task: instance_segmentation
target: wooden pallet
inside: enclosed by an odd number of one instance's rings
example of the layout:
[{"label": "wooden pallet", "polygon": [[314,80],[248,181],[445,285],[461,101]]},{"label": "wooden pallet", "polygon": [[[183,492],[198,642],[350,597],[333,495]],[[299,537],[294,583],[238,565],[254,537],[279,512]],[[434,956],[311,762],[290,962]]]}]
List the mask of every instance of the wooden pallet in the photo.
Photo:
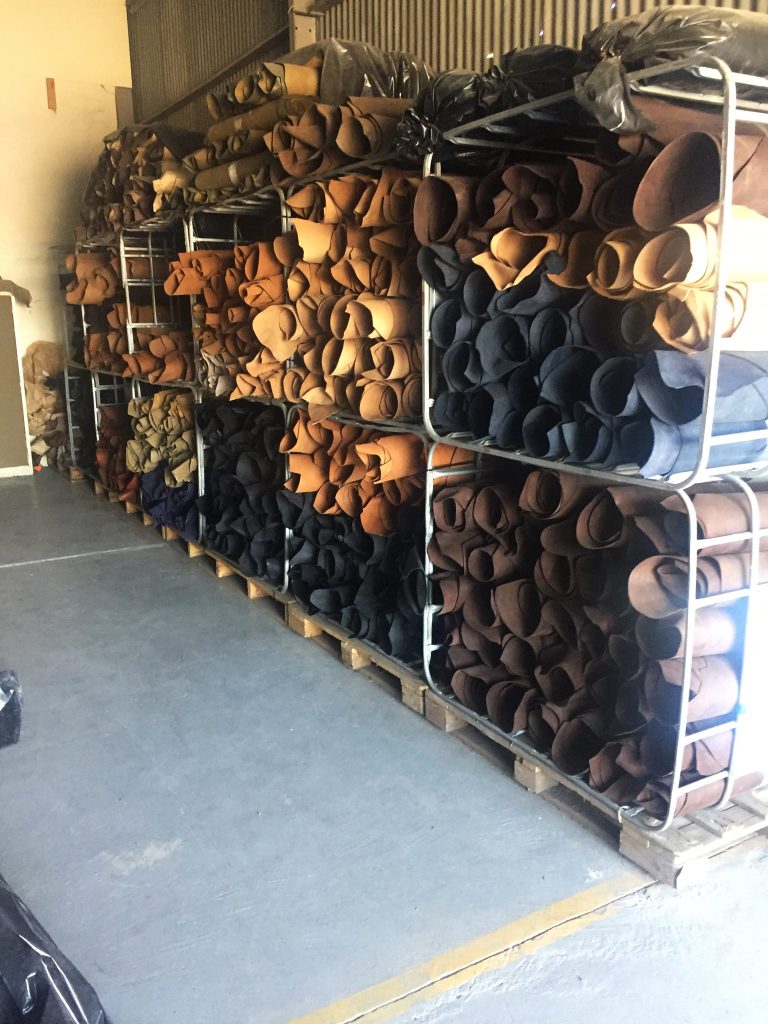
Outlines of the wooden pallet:
[{"label": "wooden pallet", "polygon": [[733,797],[728,805],[721,810],[699,811],[681,820],[662,833],[648,833],[630,819],[622,821],[619,845],[620,852],[650,874],[671,885],[682,887],[702,882],[715,857],[756,835],[768,831],[768,791]]},{"label": "wooden pallet", "polygon": [[104,486],[101,482],[94,480],[93,483],[94,492],[97,496],[104,497],[111,503],[119,503],[120,501],[118,494]]},{"label": "wooden pallet", "polygon": [[508,767],[515,780],[531,793],[540,794],[570,816],[612,839],[623,855],[661,882],[680,888],[701,882],[713,865],[714,858],[757,834],[768,833],[768,791],[735,797],[722,811],[702,811],[680,819],[663,832],[650,832],[630,817],[608,817],[597,800],[590,801],[588,793],[562,776],[556,769],[498,743],[498,736],[478,722],[467,720],[431,690],[427,689],[424,702],[425,717],[443,731],[454,733],[475,749]]},{"label": "wooden pallet", "polygon": [[204,548],[204,552],[212,562],[215,574],[218,579],[231,578],[243,583],[246,597],[250,600],[261,600],[263,605],[268,607],[280,621],[285,621],[286,615],[285,609],[287,605],[293,602],[293,597],[265,580],[255,577],[249,576],[215,552]]},{"label": "wooden pallet", "polygon": [[86,477],[83,471],[79,468],[75,466],[60,463],[58,466],[59,472],[72,483],[86,481]]},{"label": "wooden pallet", "polygon": [[361,671],[379,685],[398,696],[405,705],[421,715],[425,713],[424,697],[428,687],[419,675],[364,641],[351,637],[343,627],[322,615],[312,615],[296,601],[286,606],[286,625],[300,636],[314,640],[326,649],[336,654],[345,666],[356,671]]}]

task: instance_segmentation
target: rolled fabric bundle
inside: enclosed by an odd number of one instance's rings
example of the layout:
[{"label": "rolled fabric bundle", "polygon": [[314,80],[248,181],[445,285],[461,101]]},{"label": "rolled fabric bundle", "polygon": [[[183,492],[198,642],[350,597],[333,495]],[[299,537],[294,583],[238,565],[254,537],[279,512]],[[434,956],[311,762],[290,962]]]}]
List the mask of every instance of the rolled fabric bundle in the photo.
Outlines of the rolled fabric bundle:
[{"label": "rolled fabric bundle", "polygon": [[658,501],[643,488],[617,486],[599,491],[580,511],[575,526],[575,536],[580,547],[589,550],[615,549],[625,546],[631,538],[635,516],[654,515],[658,507]]},{"label": "rolled fabric bundle", "polygon": [[641,176],[635,168],[636,160],[627,167],[611,167],[590,160],[573,157],[568,157],[577,178],[577,189],[573,191],[573,197],[568,219],[575,224],[594,224],[605,232],[632,224],[632,202]]},{"label": "rolled fabric bundle", "polygon": [[223,165],[199,171],[196,175],[194,181],[195,188],[202,191],[211,191],[226,188],[231,186],[240,187],[247,183],[250,184],[250,178],[256,178],[266,185],[268,181],[268,174],[271,164],[271,158],[269,153],[265,153],[243,157]]},{"label": "rolled fabric bundle", "polygon": [[209,128],[206,137],[208,142],[223,141],[235,132],[255,130],[268,132],[282,119],[298,117],[317,102],[314,96],[290,95],[266,103],[255,108],[217,122]]},{"label": "rolled fabric bundle", "polygon": [[523,233],[507,227],[491,238],[489,250],[472,257],[472,262],[484,269],[497,289],[501,290],[518,284],[538,269],[550,254],[565,255],[568,245],[568,236],[560,233]]},{"label": "rolled fabric bundle", "polygon": [[[570,160],[539,164],[515,164],[503,170],[497,182],[485,178],[478,188],[477,210],[479,219],[487,228],[495,230],[509,226],[524,232],[545,232],[560,228],[578,210],[582,189],[574,164]],[[493,195],[496,184],[501,187]]]},{"label": "rolled fabric bundle", "polygon": [[587,280],[593,291],[608,298],[624,300],[636,298],[642,294],[642,289],[638,288],[634,279],[634,271],[636,260],[649,239],[649,235],[638,228],[631,227],[612,231],[605,236],[596,251],[594,270],[587,276]]},{"label": "rolled fabric bundle", "polygon": [[[315,65],[298,65],[282,62],[258,62],[255,73],[246,75],[236,82],[231,95],[235,102],[241,106],[248,104],[259,106],[284,95],[317,95],[320,85],[321,68]],[[214,109],[219,109],[220,103],[216,102]]]},{"label": "rolled fabric bundle", "polygon": [[548,470],[534,470],[528,474],[522,489],[519,501],[520,509],[538,519],[549,521],[555,521],[568,516],[593,496],[594,489],[575,476]]},{"label": "rolled fabric bundle", "polygon": [[[715,210],[706,216],[701,223],[686,223],[675,225],[649,240],[638,255],[635,265],[636,286],[649,291],[660,291],[683,285],[690,288],[714,288],[717,267],[716,260],[718,250],[717,231],[720,211]],[[754,250],[763,250],[768,243],[768,219],[745,206],[733,205],[731,209],[727,251],[723,253],[722,269],[727,281],[743,281],[765,280],[768,274],[753,256]]]},{"label": "rolled fabric bundle", "polygon": [[345,103],[352,116],[343,117],[335,140],[340,152],[353,161],[361,160],[388,152],[392,146],[397,125],[404,111],[411,105],[411,101],[384,97],[352,97]]},{"label": "rolled fabric bundle", "polygon": [[[700,221],[718,205],[720,181],[721,140],[704,132],[687,132],[670,141],[649,166],[638,188],[633,205],[634,219],[641,228],[651,231],[662,231],[681,221]],[[768,143],[763,136],[737,135],[735,139],[733,193],[733,204],[748,206],[759,214],[768,215],[768,188],[764,184],[768,167]],[[681,181],[687,182],[685,188],[678,187]]]},{"label": "rolled fabric bundle", "polygon": [[414,231],[419,242],[424,246],[450,243],[463,231],[474,217],[474,197],[477,181],[471,178],[454,176],[428,176],[421,181],[416,194],[413,211]]},{"label": "rolled fabric bundle", "polygon": [[273,182],[278,183],[284,179],[308,177],[330,171],[348,162],[336,143],[343,121],[353,117],[348,107],[317,103],[308,107],[298,116],[279,121],[265,137],[264,143],[279,162],[280,172],[273,171]]},{"label": "rolled fabric bundle", "polygon": [[589,276],[594,266],[598,251],[603,241],[603,236],[600,232],[589,230],[580,230],[569,237],[564,255],[565,261],[565,268],[557,272],[551,271],[547,273],[547,278],[558,287],[565,289],[587,289],[589,280]]},{"label": "rolled fabric bundle", "polygon": [[215,166],[218,162],[214,145],[209,144],[198,149],[184,157],[182,161],[182,166],[193,175],[193,180],[198,171],[206,170]]},{"label": "rolled fabric bundle", "polygon": [[[741,642],[744,625],[744,609],[743,602],[724,607],[713,606],[697,609],[693,619],[694,628],[693,651],[694,658],[725,654],[736,649]],[[684,651],[687,613],[682,611],[660,619],[654,619],[639,615],[635,628],[639,648],[649,657],[661,661],[682,658]]]},{"label": "rolled fabric bundle", "polygon": [[68,286],[65,295],[65,301],[69,304],[97,305],[116,295],[121,287],[117,258],[112,252],[81,252],[68,256],[65,261],[67,270],[75,276],[75,280]]},{"label": "rolled fabric bundle", "polygon": [[[683,424],[690,423],[700,415],[703,401],[703,392],[706,375],[706,357],[697,353],[686,355],[676,351],[664,350],[649,353],[643,360],[636,376],[637,388],[643,400],[654,416],[667,423]],[[741,355],[725,353],[721,356],[715,405],[715,427],[721,429],[728,425],[751,420],[762,420],[768,418],[768,384],[765,367],[766,359],[760,352]]]},{"label": "rolled fabric bundle", "polygon": [[600,363],[599,356],[591,349],[581,346],[568,346],[554,349],[543,361],[540,368],[540,397],[542,401],[551,403],[561,409],[569,412],[577,401],[588,399],[590,394],[590,383]]},{"label": "rolled fabric bundle", "polygon": [[368,228],[385,227],[389,225],[411,225],[413,221],[413,213],[416,195],[422,179],[416,176],[406,174],[397,168],[384,166],[375,184],[375,188],[370,196],[366,195],[367,207],[360,220],[361,226]]},{"label": "rolled fabric bundle", "polygon": [[631,355],[644,353],[665,344],[654,328],[654,319],[660,301],[658,297],[648,295],[632,300],[609,299],[589,289],[570,311],[569,315],[584,343],[605,354],[620,353]]},{"label": "rolled fabric bundle", "polygon": [[[721,490],[711,491],[698,491],[691,496],[695,516],[697,539],[709,539],[733,534],[750,533],[752,529],[751,507],[746,494],[740,491],[728,493]],[[664,528],[677,549],[683,552],[687,551],[690,525],[687,511],[678,497],[672,495],[662,501],[662,506],[666,511],[663,518]],[[751,545],[749,540],[737,540],[706,548],[707,555],[729,554],[748,551]],[[768,526],[768,491],[754,490],[754,496],[758,510],[758,521],[756,525],[760,530]],[[768,548],[768,537],[761,537],[759,543],[760,548]]]},{"label": "rolled fabric bundle", "polygon": [[[688,558],[668,555],[660,555],[644,559],[632,571],[629,578],[629,598],[633,607],[644,616],[657,619],[675,614],[687,606],[688,594]],[[698,558],[696,572],[696,595],[700,597],[723,594],[742,589],[748,585],[750,559],[748,554],[725,554],[716,556],[706,556]],[[768,552],[761,550],[758,567],[758,582],[768,582]]]},{"label": "rolled fabric bundle", "polygon": [[[669,290],[658,307],[654,320],[654,328],[665,343],[684,352],[701,351],[708,347],[713,324],[714,306],[714,293],[703,289],[679,286]],[[768,282],[748,282],[727,285],[725,293],[726,314],[722,336],[728,339],[730,348],[746,352],[750,351],[761,352],[763,345],[763,327],[768,311]]]},{"label": "rolled fabric bundle", "polygon": [[[722,656],[706,656],[693,659],[690,672],[687,718],[690,723],[703,723],[732,713],[738,700],[739,685],[737,676],[729,660]],[[672,725],[678,721],[683,670],[683,659],[670,659],[664,661],[652,662],[647,670],[645,682],[645,696],[651,709],[658,719]]]},{"label": "rolled fabric bundle", "polygon": [[153,180],[152,185],[156,194],[161,195],[171,195],[174,191],[187,188],[194,182],[196,173],[185,168],[178,168],[180,169],[166,171],[159,177]]}]

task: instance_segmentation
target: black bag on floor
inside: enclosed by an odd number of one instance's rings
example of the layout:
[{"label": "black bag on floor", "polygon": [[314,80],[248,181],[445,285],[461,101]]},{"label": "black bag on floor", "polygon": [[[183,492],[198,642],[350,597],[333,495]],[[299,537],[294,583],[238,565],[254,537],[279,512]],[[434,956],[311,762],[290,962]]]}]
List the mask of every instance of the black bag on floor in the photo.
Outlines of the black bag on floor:
[{"label": "black bag on floor", "polygon": [[0,1023],[5,1024],[110,1024],[95,992],[42,928],[28,909],[0,875]]},{"label": "black bag on floor", "polygon": [[[95,992],[57,946],[0,875],[0,1024],[110,1024]],[[14,671],[0,671],[0,748],[16,743],[20,737],[21,714],[21,689]]]},{"label": "black bag on floor", "polygon": [[[15,672],[4,670],[0,672],[0,748],[14,744],[19,740],[21,724],[21,688]],[[4,1020],[0,1016],[0,1024],[4,1024]]]}]

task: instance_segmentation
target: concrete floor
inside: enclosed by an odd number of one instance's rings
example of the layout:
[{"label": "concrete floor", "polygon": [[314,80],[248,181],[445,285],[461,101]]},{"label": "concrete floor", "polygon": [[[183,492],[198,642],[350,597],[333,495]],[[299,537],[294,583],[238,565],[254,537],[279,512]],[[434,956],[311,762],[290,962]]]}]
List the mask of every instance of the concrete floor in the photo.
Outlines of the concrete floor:
[{"label": "concrete floor", "polygon": [[216,580],[206,559],[190,562],[182,552],[79,485],[47,472],[32,480],[0,481],[0,665],[18,670],[26,696],[21,744],[0,752],[0,870],[98,992],[114,1024],[259,1024],[436,1021],[460,1024],[645,1021],[765,1021],[756,983],[768,937],[768,848],[762,839],[724,862],[706,888],[679,894],[654,885],[599,836],[518,787],[478,752],[433,728],[367,680],[244,599],[236,580]]}]

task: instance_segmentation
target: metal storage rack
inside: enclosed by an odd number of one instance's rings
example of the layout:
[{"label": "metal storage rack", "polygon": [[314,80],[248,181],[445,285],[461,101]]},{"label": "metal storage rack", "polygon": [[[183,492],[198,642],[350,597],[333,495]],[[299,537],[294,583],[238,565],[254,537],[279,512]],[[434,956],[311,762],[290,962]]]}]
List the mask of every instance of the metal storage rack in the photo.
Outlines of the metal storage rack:
[{"label": "metal storage rack", "polygon": [[[752,621],[758,597],[764,595],[767,586],[758,579],[760,540],[768,537],[768,529],[760,527],[757,503],[748,480],[768,470],[768,455],[750,464],[709,469],[711,450],[734,440],[733,435],[714,435],[716,385],[721,354],[728,351],[720,336],[724,312],[725,277],[718,268],[713,329],[709,347],[702,430],[696,469],[673,479],[643,479],[630,469],[618,471],[573,466],[499,449],[463,436],[440,436],[430,419],[434,365],[431,359],[429,320],[436,296],[425,288],[423,307],[423,424],[370,422],[340,411],[333,419],[379,430],[420,434],[428,442],[443,442],[472,451],[481,463],[485,455],[579,474],[598,483],[630,483],[680,495],[689,516],[689,592],[684,659],[685,680],[690,678],[694,619],[698,609],[718,601],[696,595],[696,563],[700,553],[723,541],[745,541],[750,547],[749,583],[742,591],[728,594],[728,600],[743,597],[749,600]],[[630,819],[648,830],[663,830],[671,824],[678,795],[718,780],[725,784],[722,805],[728,801],[737,772],[743,734],[743,708],[753,696],[756,657],[755,630],[749,625],[740,677],[740,697],[734,719],[705,732],[686,733],[687,687],[681,686],[681,708],[669,813],[663,822],[650,821],[634,809],[619,807],[588,786],[585,780],[561,775],[559,780],[614,818]],[[738,122],[768,123],[768,106],[738,99],[739,88],[768,89],[768,81],[734,74],[720,61],[701,58],[671,63],[628,75],[630,87],[673,99],[692,99],[690,94],[664,86],[662,80],[670,73],[694,67],[723,83],[722,97],[705,96],[704,102],[723,107],[723,172],[721,176],[719,245],[729,233],[735,127]],[[311,181],[327,180],[347,173],[372,171],[392,161],[385,158],[349,165],[311,179],[294,181],[285,190],[272,186],[190,210],[183,226],[186,251],[247,242],[252,232],[243,226],[279,203],[280,229],[290,231],[293,217],[285,202],[286,193]],[[751,529],[742,534],[698,541],[694,511],[687,491],[694,483],[720,480],[745,494],[751,512]],[[430,674],[430,659],[434,649],[432,627],[437,608],[429,596],[424,618],[424,674],[433,693],[461,717],[504,746],[552,769],[551,761],[532,747],[524,736],[509,736],[444,692]],[[509,124],[517,118],[575,97],[571,90],[444,132],[443,142],[510,150],[514,146],[505,140]],[[688,743],[721,732],[733,732],[734,742],[728,769],[688,786],[681,783],[682,762]],[[134,238],[147,237],[141,255],[153,249],[156,231],[172,229],[179,218],[155,218],[119,236],[124,275],[126,255],[130,255]],[[468,473],[466,468],[440,469],[433,467],[435,443],[429,444],[425,512],[427,545],[433,529],[431,498],[436,477],[445,480]],[[204,454],[198,429],[199,481],[204,487]],[[110,385],[96,384],[98,374],[93,373],[95,409],[97,392],[108,394]],[[197,403],[208,398],[198,384],[184,384],[192,389]],[[735,438],[768,440],[768,429]],[[429,156],[423,167],[424,175],[441,170]],[[130,381],[131,394],[140,393],[141,381]],[[270,400],[257,397],[249,400],[270,404]],[[277,403],[288,415],[287,403]],[[106,244],[101,238],[88,245]],[[111,387],[126,386],[118,379]],[[129,281],[126,288],[143,283]]]},{"label": "metal storage rack", "polygon": [[[485,455],[581,476],[597,484],[631,484],[656,489],[660,495],[678,494],[688,515],[688,596],[678,728],[668,810],[663,820],[652,819],[636,807],[621,807],[590,787],[585,779],[569,777],[556,769],[549,758],[535,749],[525,735],[509,735],[444,691],[431,675],[429,660],[439,646],[433,643],[433,619],[440,606],[433,603],[430,574],[432,567],[427,554],[426,567],[430,594],[424,620],[424,661],[427,682],[433,693],[459,716],[502,745],[547,768],[565,787],[578,791],[585,799],[619,821],[630,818],[635,826],[650,832],[665,831],[673,822],[678,798],[703,786],[722,781],[724,789],[716,810],[729,804],[737,776],[760,765],[739,764],[743,757],[746,711],[760,702],[759,678],[760,639],[757,634],[758,604],[768,596],[768,582],[760,582],[759,565],[761,541],[768,540],[768,528],[761,526],[755,491],[749,480],[759,481],[768,469],[768,428],[741,434],[713,434],[718,375],[722,354],[733,350],[723,338],[726,274],[718,257],[713,320],[707,352],[707,366],[698,454],[694,470],[668,478],[645,479],[628,466],[616,471],[533,457],[522,451],[507,451],[462,435],[440,435],[431,419],[436,368],[432,352],[430,317],[435,305],[435,291],[424,285],[423,318],[424,356],[424,424],[431,439],[473,451],[479,461]],[[627,75],[631,89],[672,100],[700,100],[723,111],[719,208],[718,251],[721,255],[731,227],[735,132],[738,123],[768,124],[768,80],[733,73],[722,60],[703,56],[671,62]],[[700,608],[744,598],[748,603],[743,655],[738,674],[738,699],[730,720],[697,732],[688,732],[688,685],[691,678],[695,617]],[[689,492],[694,484],[718,481],[744,497],[749,509],[750,529],[740,534],[698,539],[695,511]],[[443,133],[443,143],[511,151],[509,125],[520,117],[576,98],[570,90],[462,125]],[[697,561],[716,545],[735,541],[749,546],[748,584],[740,590],[706,597],[697,596]],[[683,759],[689,744],[724,733],[732,733],[733,741],[727,769],[686,784],[681,781]],[[746,464],[710,468],[711,451],[719,446],[743,440],[763,440],[767,443],[762,457]],[[664,84],[665,77],[684,70],[694,70],[722,84],[722,94],[701,96]],[[430,456],[426,529],[427,545],[434,530],[431,501],[435,477],[449,475],[434,468]],[[739,89],[760,90],[766,95],[766,103],[739,99]],[[441,171],[431,154],[424,162],[424,176]],[[768,354],[768,334],[764,351]]]}]

